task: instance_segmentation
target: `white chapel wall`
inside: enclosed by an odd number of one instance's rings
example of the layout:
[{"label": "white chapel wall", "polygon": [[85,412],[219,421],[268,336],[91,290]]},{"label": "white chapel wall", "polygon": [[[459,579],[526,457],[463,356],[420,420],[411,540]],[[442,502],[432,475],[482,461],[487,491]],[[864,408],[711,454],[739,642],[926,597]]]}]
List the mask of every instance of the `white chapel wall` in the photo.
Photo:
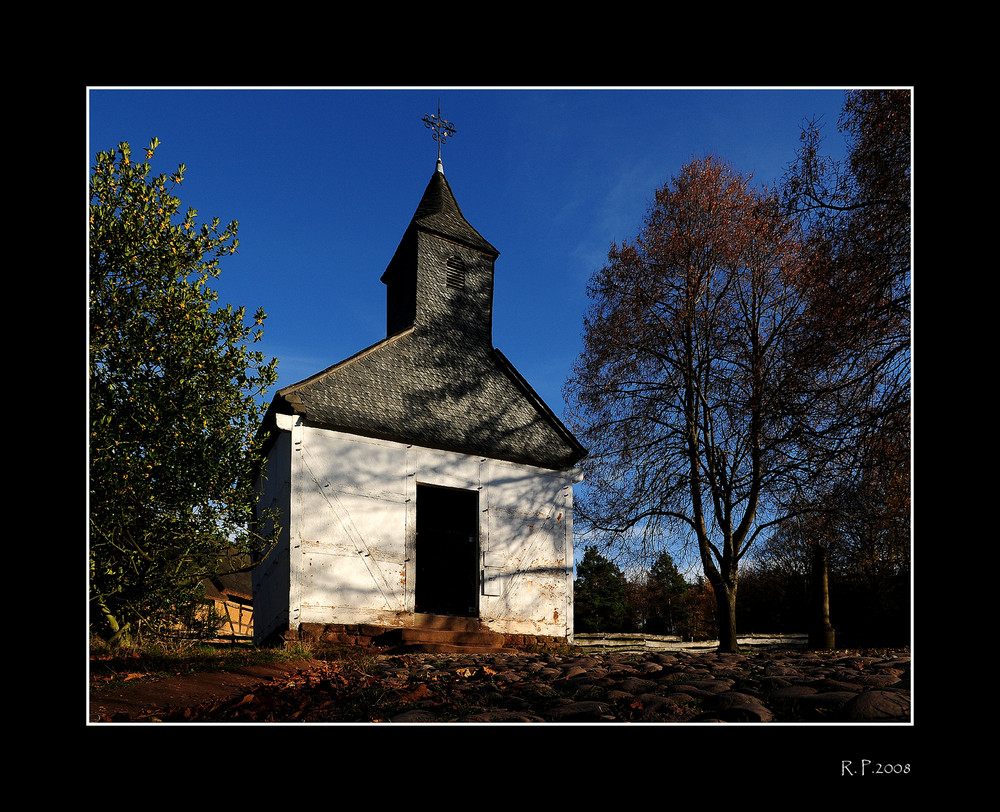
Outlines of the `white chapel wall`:
[{"label": "white chapel wall", "polygon": [[[480,495],[480,619],[498,633],[568,636],[572,629],[572,474],[307,427],[286,418],[286,425],[293,425],[290,447],[292,473],[288,503],[287,563],[277,555],[271,567],[278,575],[278,590],[260,586],[270,616],[279,617],[271,607],[272,591],[282,592],[281,567],[288,567],[287,622],[292,629],[303,623],[373,623],[399,626],[414,608],[416,484],[476,490]],[[255,591],[255,624],[258,597]]]}]

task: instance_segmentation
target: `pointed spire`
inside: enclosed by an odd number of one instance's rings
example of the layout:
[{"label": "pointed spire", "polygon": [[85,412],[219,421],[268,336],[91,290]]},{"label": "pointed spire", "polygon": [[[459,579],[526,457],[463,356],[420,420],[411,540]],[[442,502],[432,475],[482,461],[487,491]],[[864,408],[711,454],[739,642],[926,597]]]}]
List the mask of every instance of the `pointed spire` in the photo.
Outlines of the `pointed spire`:
[{"label": "pointed spire", "polygon": [[485,240],[465,218],[459,206],[439,161],[435,172],[430,179],[411,221],[411,227],[415,227],[444,236],[495,256],[500,254],[489,242]]}]

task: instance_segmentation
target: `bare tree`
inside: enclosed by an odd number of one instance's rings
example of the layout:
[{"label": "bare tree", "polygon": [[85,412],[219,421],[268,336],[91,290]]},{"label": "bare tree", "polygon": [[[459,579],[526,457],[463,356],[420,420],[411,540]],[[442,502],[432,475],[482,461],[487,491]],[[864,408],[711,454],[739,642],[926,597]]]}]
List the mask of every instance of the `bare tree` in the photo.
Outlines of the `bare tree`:
[{"label": "bare tree", "polygon": [[829,385],[865,387],[867,398],[854,397],[859,406],[854,427],[866,440],[854,444],[859,455],[853,469],[858,472],[883,463],[867,459],[866,452],[877,448],[888,430],[906,435],[893,443],[908,453],[911,385],[911,155],[911,92],[907,89],[851,91],[848,95],[838,124],[847,144],[847,157],[839,163],[823,155],[823,126],[814,120],[803,129],[800,153],[783,182],[783,204],[803,225],[809,248],[804,276],[810,279],[811,332],[824,336]]},{"label": "bare tree", "polygon": [[838,388],[834,399],[824,377],[824,338],[809,329],[802,246],[793,223],[781,214],[776,194],[753,191],[749,180],[713,157],[692,163],[656,193],[639,235],[633,242],[611,247],[608,263],[590,280],[591,309],[585,322],[584,349],[566,386],[574,428],[591,450],[587,474],[588,487],[579,507],[580,522],[591,531],[606,534],[635,553],[653,555],[664,538],[680,533],[695,540],[704,572],[716,596],[720,651],[736,651],[736,602],[739,562],[761,531],[783,519],[794,498],[817,488],[829,469],[822,461],[838,453],[838,422],[854,390]]},{"label": "bare tree", "polygon": [[823,155],[822,123],[813,121],[803,129],[801,150],[783,183],[785,208],[802,223],[809,249],[803,276],[809,280],[809,334],[823,337],[826,400],[850,404],[851,442],[844,444],[837,462],[840,472],[834,486],[814,496],[808,507],[815,520],[795,527],[799,534],[808,526],[808,543],[817,548],[810,555],[816,563],[816,582],[825,583],[828,559],[843,572],[855,568],[858,578],[884,567],[895,574],[909,569],[911,341],[911,91],[907,89],[856,90],[847,94],[838,126],[848,147],[845,160],[838,162]]}]

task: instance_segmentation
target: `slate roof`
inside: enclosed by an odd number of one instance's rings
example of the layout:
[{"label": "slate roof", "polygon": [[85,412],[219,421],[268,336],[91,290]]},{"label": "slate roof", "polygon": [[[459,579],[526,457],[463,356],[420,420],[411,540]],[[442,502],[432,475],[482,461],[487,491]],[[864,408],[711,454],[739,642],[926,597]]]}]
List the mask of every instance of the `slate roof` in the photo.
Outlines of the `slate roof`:
[{"label": "slate roof", "polygon": [[[408,231],[418,229],[463,243],[495,257],[499,255],[497,249],[481,236],[476,229],[469,224],[462,213],[439,162],[408,227]],[[407,243],[405,238],[400,243],[401,247]]]},{"label": "slate roof", "polygon": [[[449,311],[445,318],[433,317],[426,323],[418,322],[311,377],[278,391],[271,405],[272,411],[301,415],[307,424],[361,435],[472,454],[554,469],[571,468],[588,453],[499,350],[493,348],[489,330],[469,330]],[[492,262],[499,253],[464,219],[439,165],[426,190],[390,266],[394,265],[401,252],[419,253],[413,232],[462,244],[488,256],[490,303],[492,298]]]}]

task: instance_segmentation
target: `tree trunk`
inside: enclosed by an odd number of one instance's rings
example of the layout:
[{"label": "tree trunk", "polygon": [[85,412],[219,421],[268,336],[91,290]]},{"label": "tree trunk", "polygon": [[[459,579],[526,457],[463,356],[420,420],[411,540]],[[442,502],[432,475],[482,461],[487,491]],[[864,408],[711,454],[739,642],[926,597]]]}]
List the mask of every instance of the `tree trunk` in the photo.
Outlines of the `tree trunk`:
[{"label": "tree trunk", "polygon": [[813,546],[812,574],[814,597],[814,609],[815,613],[810,638],[810,646],[815,649],[835,649],[835,631],[830,622],[827,550],[825,546],[817,542]]},{"label": "tree trunk", "polygon": [[112,648],[126,648],[131,646],[131,633],[130,624],[120,625],[117,619],[107,606],[102,598],[98,598],[96,602],[99,610],[105,621],[111,633],[109,637],[105,642]]},{"label": "tree trunk", "polygon": [[736,584],[730,585],[723,580],[718,583],[713,583],[716,600],[716,617],[718,629],[719,651],[726,653],[738,653],[738,645],[736,629]]}]

